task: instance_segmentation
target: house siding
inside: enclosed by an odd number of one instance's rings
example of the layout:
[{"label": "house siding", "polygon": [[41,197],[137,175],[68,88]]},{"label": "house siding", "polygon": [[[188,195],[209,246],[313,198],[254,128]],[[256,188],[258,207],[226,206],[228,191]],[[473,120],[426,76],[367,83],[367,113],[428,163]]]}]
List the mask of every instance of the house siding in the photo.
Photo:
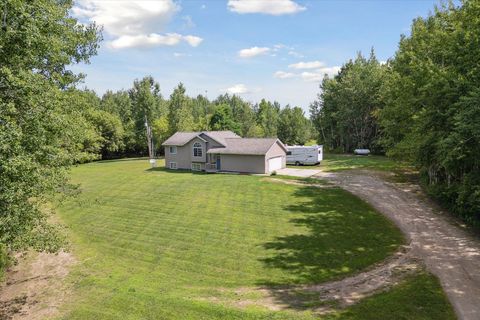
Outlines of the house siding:
[{"label": "house siding", "polygon": [[[183,146],[177,146],[177,154],[171,154],[169,146],[165,146],[165,164],[168,169],[169,167],[169,162],[177,162],[177,169],[184,169],[191,170],[191,163],[201,163],[202,170],[206,169],[205,168],[205,163],[207,147],[207,143],[206,143],[200,139],[196,138]],[[193,143],[199,142],[202,146],[203,152],[201,157],[195,157],[193,154]]]},{"label": "house siding", "polygon": [[268,166],[268,160],[272,158],[278,157],[282,157],[282,168],[286,168],[286,153],[284,149],[280,146],[278,142],[272,146],[266,154],[264,159],[265,163],[266,173],[270,172],[270,170]]},{"label": "house siding", "polygon": [[[199,163],[202,171],[206,168],[205,162],[215,163],[215,154],[207,154],[207,150],[222,147],[224,146],[219,143],[205,134],[202,134],[198,137],[194,138],[183,146],[176,146],[177,152],[171,155],[169,146],[165,146],[165,165],[168,169],[171,161],[177,163],[177,169],[182,169],[191,170],[193,163]],[[228,154],[220,154],[220,170],[224,171],[254,173],[264,174],[270,172],[269,167],[269,159],[278,157],[282,157],[282,168],[286,167],[286,152],[282,147],[281,143],[277,141],[270,148],[265,155]],[[193,145],[197,142],[201,144],[203,151],[201,158],[193,156]]]},{"label": "house siding", "polygon": [[221,169],[223,171],[242,172],[255,173],[265,173],[265,157],[262,155],[234,155],[222,154],[220,155]]}]

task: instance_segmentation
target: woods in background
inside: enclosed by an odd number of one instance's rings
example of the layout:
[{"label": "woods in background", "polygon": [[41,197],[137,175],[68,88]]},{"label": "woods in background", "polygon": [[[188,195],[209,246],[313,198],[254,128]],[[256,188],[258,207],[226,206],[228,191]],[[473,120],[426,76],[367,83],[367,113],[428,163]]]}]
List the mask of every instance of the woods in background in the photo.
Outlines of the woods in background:
[{"label": "woods in background", "polygon": [[147,149],[145,133],[145,118],[153,128],[154,141],[158,155],[162,152],[161,143],[174,133],[178,131],[231,130],[243,137],[278,137],[287,144],[304,144],[314,136],[310,120],[305,117],[304,112],[300,107],[281,106],[276,102],[272,103],[263,99],[259,104],[252,104],[235,95],[224,94],[212,101],[202,95],[192,98],[186,95],[186,87],[181,83],[175,88],[169,98],[164,98],[160,92],[160,86],[150,75],[140,80],[135,80],[131,89],[114,92],[108,91],[100,98],[92,91],[71,90],[70,94],[76,98],[71,102],[82,110],[86,121],[90,124],[85,149],[103,159],[126,156],[139,156],[146,155]]},{"label": "woods in background", "polygon": [[414,19],[410,36],[402,36],[398,50],[393,58],[386,64],[380,64],[372,53],[368,59],[359,55],[356,59],[345,64],[337,76],[323,81],[318,99],[311,106],[311,118],[318,132],[318,139],[331,150],[350,152],[355,148],[369,148],[378,153],[385,152],[389,156],[408,161],[419,168],[425,185],[430,194],[466,220],[476,224],[480,222],[480,1],[465,1],[458,8],[452,4],[436,9],[430,17]]},{"label": "woods in background", "polygon": [[355,148],[367,148],[376,153],[382,153],[383,149],[379,143],[380,133],[377,119],[378,113],[385,105],[381,95],[381,88],[385,80],[387,67],[376,60],[373,49],[368,59],[359,54],[356,58],[343,65],[339,73],[333,78],[325,77],[321,84],[318,99],[310,107],[311,118],[319,134],[318,138],[329,150],[342,153],[347,152],[351,153]]}]

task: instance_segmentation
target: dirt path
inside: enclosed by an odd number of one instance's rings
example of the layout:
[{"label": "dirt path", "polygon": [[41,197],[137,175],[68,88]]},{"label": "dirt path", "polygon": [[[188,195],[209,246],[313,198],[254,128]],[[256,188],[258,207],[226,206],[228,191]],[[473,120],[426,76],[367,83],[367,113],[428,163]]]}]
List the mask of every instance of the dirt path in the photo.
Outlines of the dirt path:
[{"label": "dirt path", "polygon": [[57,254],[38,253],[30,253],[25,257],[19,259],[18,264],[10,269],[4,282],[0,284],[0,319],[11,319],[15,320],[26,319],[32,320],[50,318],[54,316],[58,310],[58,308],[65,300],[68,296],[69,290],[64,282],[65,277],[67,276],[71,265],[75,263],[75,260],[71,253],[61,252]]},{"label": "dirt path", "polygon": [[472,320],[480,320],[480,241],[461,228],[453,223],[449,217],[441,213],[426,201],[417,196],[411,186],[390,183],[369,171],[356,171],[358,172],[326,173],[321,173],[316,176],[338,185],[363,199],[392,220],[403,231],[410,243],[410,254],[415,258],[421,259],[429,271],[438,277],[456,312],[459,319]]}]

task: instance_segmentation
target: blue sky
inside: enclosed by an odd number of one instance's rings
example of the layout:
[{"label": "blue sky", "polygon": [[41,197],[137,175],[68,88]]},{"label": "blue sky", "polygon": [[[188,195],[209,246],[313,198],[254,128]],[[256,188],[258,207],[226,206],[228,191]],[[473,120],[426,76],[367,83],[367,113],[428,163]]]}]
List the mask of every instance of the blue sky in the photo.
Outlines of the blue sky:
[{"label": "blue sky", "polygon": [[160,84],[162,94],[167,97],[179,82],[184,82],[188,95],[207,94],[210,100],[225,92],[235,93],[254,103],[264,97],[284,104],[297,105],[307,110],[309,103],[316,98],[320,81],[325,73],[333,75],[343,63],[361,51],[367,55],[373,46],[379,60],[386,60],[394,55],[401,34],[408,34],[410,24],[415,17],[428,15],[439,2],[434,0],[412,1],[367,1],[235,0],[145,1],[77,0],[71,13],[83,22],[95,21],[104,27],[104,40],[97,56],[91,59],[91,64],[74,66],[73,70],[87,74],[84,86],[103,94],[107,89],[116,90],[131,87],[133,80],[151,74]]}]

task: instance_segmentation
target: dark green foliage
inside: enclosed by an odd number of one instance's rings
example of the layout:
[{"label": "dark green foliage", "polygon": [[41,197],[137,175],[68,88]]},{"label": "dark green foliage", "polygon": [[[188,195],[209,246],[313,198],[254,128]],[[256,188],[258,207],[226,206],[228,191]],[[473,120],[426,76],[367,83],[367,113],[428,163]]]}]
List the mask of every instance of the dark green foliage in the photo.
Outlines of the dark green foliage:
[{"label": "dark green foliage", "polygon": [[147,152],[146,133],[146,129],[145,125],[146,121],[151,125],[155,119],[161,116],[163,110],[161,110],[162,102],[162,98],[160,94],[160,85],[151,76],[147,76],[142,79],[134,81],[133,86],[129,91],[129,95],[131,102],[131,120],[133,124],[133,128],[131,145],[129,145],[130,150],[140,155],[145,155]]},{"label": "dark green foliage", "polygon": [[310,106],[311,118],[319,134],[318,140],[328,148],[332,150],[340,150],[344,152],[351,152],[357,148],[368,148],[375,152],[382,152],[378,144],[379,132],[376,117],[378,111],[382,109],[384,105],[380,95],[380,89],[384,80],[386,67],[381,65],[375,56],[373,50],[368,60],[359,54],[355,60],[347,62],[342,68],[338,75],[333,78],[325,78],[321,85],[321,91],[317,100]]},{"label": "dark green foliage", "polygon": [[463,1],[460,7],[449,6],[438,9],[429,17],[416,19],[412,26],[411,36],[401,38],[399,50],[391,64],[391,68],[384,90],[386,105],[380,113],[380,123],[383,128],[383,143],[391,156],[405,158],[417,164],[421,170],[422,176],[429,192],[452,210],[467,220],[478,223],[480,211],[480,11],[480,3],[476,1]]},{"label": "dark green foliage", "polygon": [[109,158],[127,156],[140,156],[146,153],[145,117],[148,118],[153,130],[155,147],[158,155],[162,152],[161,143],[174,133],[180,131],[230,130],[244,137],[278,137],[287,144],[305,144],[312,136],[312,126],[301,108],[297,107],[292,108],[288,106],[282,109],[278,103],[272,103],[263,99],[260,104],[253,106],[238,96],[225,94],[218,97],[212,101],[201,95],[194,98],[187,96],[185,86],[181,83],[175,88],[168,100],[161,97],[158,83],[151,77],[146,77],[141,80],[135,80],[133,88],[127,91],[122,90],[117,92],[107,91],[100,101],[92,91],[76,92],[79,96],[78,102],[84,104],[83,109],[90,110],[85,114],[96,134],[96,142],[90,146],[94,152],[101,154],[102,158]]},{"label": "dark green foliage", "polygon": [[170,134],[172,134],[178,131],[190,131],[194,130],[194,120],[192,112],[192,103],[191,99],[186,94],[186,90],[184,85],[181,82],[174,90],[170,97],[169,106],[168,115]]},{"label": "dark green foliage", "polygon": [[419,168],[425,185],[430,194],[464,219],[475,224],[480,223],[480,1],[464,0],[458,7],[451,4],[436,9],[432,15],[414,20],[410,36],[402,36],[397,53],[386,65],[380,65],[373,55],[367,60],[360,56],[344,65],[339,74],[333,79],[326,79],[322,82],[320,98],[311,105],[312,120],[319,133],[319,140],[326,144],[327,149],[348,152],[355,148],[369,148],[377,152],[386,151],[388,156],[408,161]]},{"label": "dark green foliage", "polygon": [[311,138],[312,134],[312,129],[310,121],[304,116],[304,111],[299,107],[289,108],[291,107],[287,105],[284,109],[281,110],[279,116],[277,134],[278,132],[278,138],[284,143],[290,145],[303,145]]},{"label": "dark green foliage", "polygon": [[2,2],[1,13],[5,18],[0,39],[0,247],[9,251],[33,248],[37,250],[57,251],[63,243],[63,237],[57,228],[48,223],[49,212],[45,205],[50,195],[67,188],[66,170],[69,165],[95,158],[94,152],[98,151],[96,131],[86,119],[83,107],[72,96],[72,91],[60,90],[74,85],[78,77],[65,68],[68,64],[83,61],[88,62],[89,57],[97,51],[98,31],[94,25],[87,26],[79,25],[68,13],[72,3],[68,1],[41,0],[37,1],[10,0]]},{"label": "dark green foliage", "polygon": [[263,99],[262,99],[260,103],[255,106],[256,113],[257,123],[260,128],[261,132],[261,136],[268,137],[277,137],[278,116],[279,118],[280,107],[278,103],[272,103]]},{"label": "dark green foliage", "polygon": [[217,107],[210,120],[210,128],[213,130],[230,130],[240,135],[240,125],[234,121],[231,108],[227,105],[221,105]]}]

